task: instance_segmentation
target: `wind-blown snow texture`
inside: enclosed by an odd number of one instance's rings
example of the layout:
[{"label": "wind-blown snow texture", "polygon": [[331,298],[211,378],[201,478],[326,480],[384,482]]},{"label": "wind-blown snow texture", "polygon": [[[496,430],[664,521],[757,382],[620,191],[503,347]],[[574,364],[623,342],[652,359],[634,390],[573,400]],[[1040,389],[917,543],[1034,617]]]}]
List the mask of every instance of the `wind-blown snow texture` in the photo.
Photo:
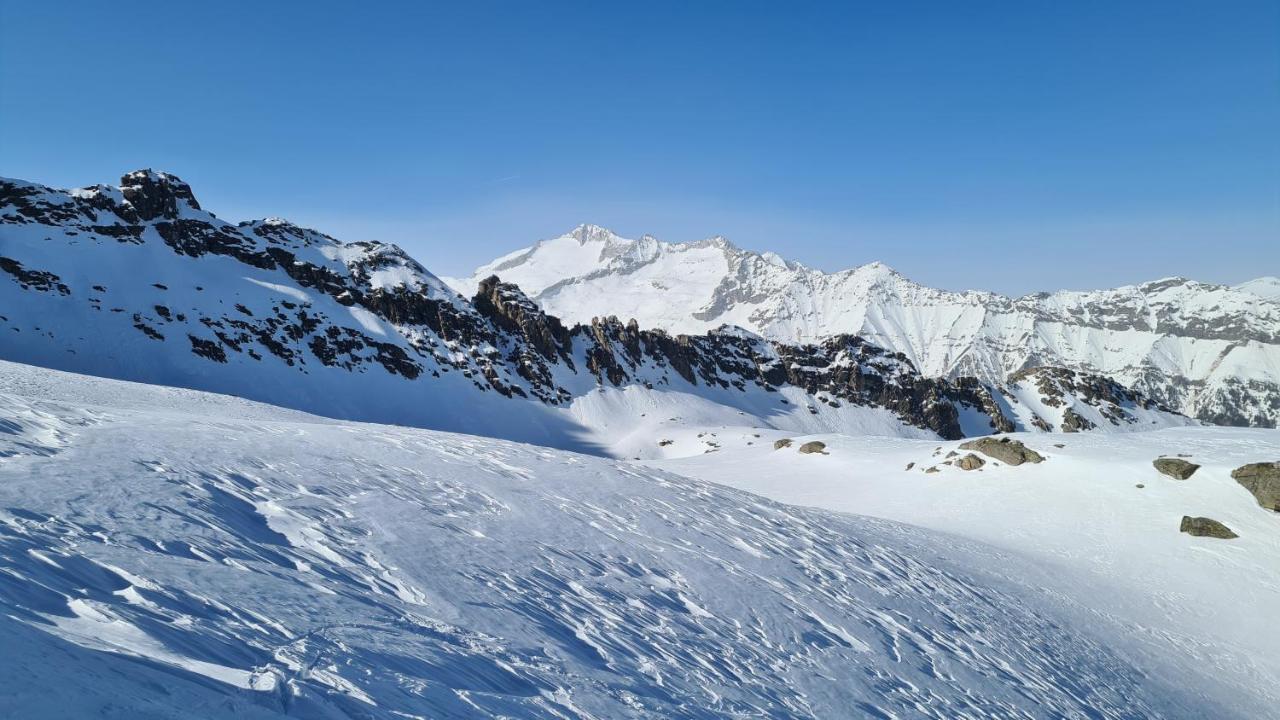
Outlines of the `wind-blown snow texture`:
[{"label": "wind-blown snow texture", "polygon": [[[1227,696],[1208,670],[1171,676],[1173,666],[1132,642],[1129,632],[1038,588],[1038,569],[1015,556],[895,524],[790,507],[660,471],[529,446],[406,428],[313,421],[295,413],[187,391],[137,387],[2,363],[0,405],[0,663],[0,715],[7,717],[307,717],[829,717],[1036,718],[1249,717],[1252,698]],[[109,407],[140,392],[149,394],[150,409]],[[57,387],[57,401],[29,395]]]},{"label": "wind-blown snow texture", "polygon": [[920,286],[878,262],[829,275],[776,256],[743,251],[720,237],[692,243],[668,244],[647,236],[633,242],[596,226],[582,226],[572,232],[507,255],[479,269],[472,278],[448,281],[469,293],[479,279],[495,273],[519,285],[549,312],[574,322],[605,313],[636,318],[642,326],[694,334],[728,323],[784,341],[809,341],[839,333],[851,333],[906,356],[924,375],[942,377],[970,375],[997,385],[1012,373],[1031,366],[1052,365],[1110,377],[1184,413],[1210,423],[1275,427],[1280,419],[1280,280],[1265,277],[1233,288],[1174,278],[1109,290],[1046,293],[1010,298],[986,292],[949,292]]},{"label": "wind-blown snow texture", "polygon": [[[1280,458],[1280,433],[1273,430],[1197,427],[1131,434],[1085,433],[1071,436],[1013,435],[1046,459],[1013,467],[988,455],[981,469],[965,470],[955,462],[969,452],[958,442],[936,443],[909,439],[815,435],[791,436],[792,446],[774,451],[778,432],[765,432],[748,446],[740,429],[706,429],[705,434],[720,446],[713,455],[690,451],[652,466],[713,481],[785,502],[884,518],[983,542],[1029,557],[1050,570],[1045,585],[1085,600],[1094,613],[1131,629],[1136,635],[1176,647],[1173,657],[1190,668],[1210,668],[1241,697],[1254,697],[1259,717],[1270,717],[1280,699],[1280,628],[1272,620],[1280,595],[1280,515],[1263,507],[1230,473],[1241,465]],[[1179,531],[1182,516],[1210,516],[1240,536],[1229,541],[1193,537]],[[1178,457],[1200,466],[1189,479],[1175,481],[1152,466],[1158,457]],[[824,441],[826,454],[800,454],[797,449],[802,443]],[[683,436],[671,448],[689,447],[694,439]],[[1089,588],[1089,581],[1104,583],[1104,588]]]},{"label": "wind-blown snow texture", "polygon": [[[702,425],[730,415],[754,425],[800,431],[952,438],[1015,429],[1072,430],[1069,424],[1013,407],[1020,393],[967,378],[924,378],[909,358],[850,335],[804,344],[774,343],[729,326],[703,336],[674,336],[604,317],[571,327],[546,314],[514,285],[487,277],[470,299],[459,296],[397,247],[373,242],[345,243],[275,218],[232,225],[201,208],[190,187],[174,176],[148,170],[127,174],[119,185],[63,191],[21,181],[0,182],[0,358],[82,373],[233,394],[337,418],[394,423],[493,436],[591,452],[645,456],[658,440],[645,435],[660,411],[685,419],[696,406]],[[1119,390],[1078,395],[1072,402],[1095,409],[1098,430],[1146,429],[1190,422],[1143,397]]]}]

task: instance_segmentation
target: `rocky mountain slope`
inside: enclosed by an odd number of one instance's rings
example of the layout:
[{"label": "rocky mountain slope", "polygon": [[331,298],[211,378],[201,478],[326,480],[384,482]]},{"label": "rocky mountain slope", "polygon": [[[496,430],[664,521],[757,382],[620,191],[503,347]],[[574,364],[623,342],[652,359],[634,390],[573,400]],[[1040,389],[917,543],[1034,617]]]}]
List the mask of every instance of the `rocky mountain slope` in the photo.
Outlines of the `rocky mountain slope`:
[{"label": "rocky mountain slope", "polygon": [[[514,284],[485,277],[469,299],[458,294],[395,246],[372,242],[349,243],[276,219],[229,224],[201,207],[190,187],[170,174],[142,170],[126,175],[119,185],[64,191],[22,181],[0,181],[0,358],[95,375],[228,393],[332,417],[430,427],[596,452],[621,453],[618,438],[647,430],[658,413],[685,423],[754,425],[799,430],[953,438],[1016,429],[1082,430],[1059,419],[1041,422],[1011,406],[1017,387],[997,388],[967,377],[925,378],[906,354],[885,350],[857,335],[834,335],[812,343],[772,342],[736,328],[719,327],[701,335],[674,335],[601,316],[571,326],[546,313]],[[1185,424],[1189,421],[1135,394],[1074,391],[1071,406],[1095,408],[1088,426],[1106,429]]]},{"label": "rocky mountain slope", "polygon": [[1041,293],[1013,299],[984,291],[950,292],[921,286],[878,262],[835,273],[824,273],[767,253],[747,252],[720,238],[671,245],[649,237],[629,241],[597,226],[582,226],[569,233],[507,255],[479,268],[473,277],[448,281],[468,293],[482,277],[495,273],[518,284],[549,312],[573,322],[603,313],[636,318],[641,325],[683,333],[698,333],[725,324],[737,325],[777,341],[813,342],[839,334],[853,334],[903,355],[927,377],[974,376],[987,383],[1003,383],[1010,374],[1035,366],[1059,366],[1080,372],[1110,377],[1180,411],[1214,424],[1276,427],[1280,412],[1280,281],[1265,277],[1233,288],[1177,278],[1100,291]]}]

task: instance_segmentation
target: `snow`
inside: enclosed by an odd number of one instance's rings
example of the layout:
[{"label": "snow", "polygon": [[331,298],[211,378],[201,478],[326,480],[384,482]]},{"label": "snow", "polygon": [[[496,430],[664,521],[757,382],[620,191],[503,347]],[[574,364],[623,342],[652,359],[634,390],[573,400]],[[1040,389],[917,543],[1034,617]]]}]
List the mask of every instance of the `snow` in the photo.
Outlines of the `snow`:
[{"label": "snow", "polygon": [[[324,421],[224,398],[3,364],[0,369],[0,549],[1,715],[165,717],[829,717],[1241,717],[1261,717],[1274,702],[1272,682],[1241,688],[1223,668],[1239,656],[1159,624],[1134,626],[1108,614],[1111,577],[1078,576],[1009,544],[1004,548],[881,520],[796,508],[664,470],[513,443],[408,428]],[[1245,611],[1274,597],[1270,516],[1250,518],[1242,504],[1215,507],[1243,536],[1230,546],[1175,535],[1167,539],[1211,582],[1233,581],[1232,604]],[[694,471],[718,466],[740,478],[770,475],[799,489],[854,452],[831,437],[832,456],[789,456],[806,468],[798,479],[779,454],[715,454],[677,462]],[[1237,442],[1200,472],[1217,479],[1222,461],[1276,450],[1272,435],[1239,433]],[[1120,472],[1161,443],[1151,434],[1110,437],[1130,448]],[[1208,458],[1220,442],[1188,433],[1177,442]],[[895,461],[933,444],[882,439]],[[1174,488],[1225,502],[1211,483],[1195,478]],[[1058,454],[1034,472],[1066,465]],[[1237,629],[1266,617],[1241,614]],[[1263,625],[1251,648],[1272,639]],[[1022,484],[1061,485],[1038,475]],[[1153,554],[1161,569],[1175,556]],[[1178,610],[1212,615],[1213,606]]]},{"label": "snow", "polygon": [[[1030,558],[1048,571],[1050,589],[1084,598],[1099,616],[1135,629],[1148,643],[1171,642],[1188,667],[1212,666],[1222,679],[1263,704],[1275,704],[1280,695],[1271,679],[1280,677],[1280,628],[1270,621],[1280,596],[1280,516],[1263,509],[1228,474],[1245,463],[1280,458],[1280,434],[1275,430],[1197,427],[1124,434],[1013,435],[1047,457],[1046,462],[1012,467],[991,460],[979,471],[965,471],[942,462],[962,443],[832,435],[793,436],[793,447],[775,451],[771,441],[780,434],[770,432],[752,446],[728,443],[716,454],[653,462],[652,466],[758,493],[784,502],[899,521],[992,545]],[[1224,523],[1241,536],[1230,541],[1191,537],[1177,531],[1182,515],[1207,516]],[[1202,467],[1187,481],[1175,481],[1156,472],[1151,462],[1159,456],[1183,454]],[[829,455],[799,455],[794,447],[813,438],[826,442]],[[1083,590],[1091,583],[1104,583],[1106,591]],[[941,472],[924,473],[932,465]]]},{"label": "snow", "polygon": [[1280,301],[1280,278],[1272,276],[1258,278],[1235,286],[1234,289],[1256,295],[1265,299]]},{"label": "snow", "polygon": [[273,291],[283,296],[296,300],[301,303],[310,304],[311,300],[310,294],[299,288],[283,284],[267,282],[256,278],[246,277],[244,279],[253,284]]},{"label": "snow", "polygon": [[386,337],[388,332],[384,325],[383,321],[366,309],[354,306],[350,306],[348,310],[353,319],[365,330],[377,336]]}]

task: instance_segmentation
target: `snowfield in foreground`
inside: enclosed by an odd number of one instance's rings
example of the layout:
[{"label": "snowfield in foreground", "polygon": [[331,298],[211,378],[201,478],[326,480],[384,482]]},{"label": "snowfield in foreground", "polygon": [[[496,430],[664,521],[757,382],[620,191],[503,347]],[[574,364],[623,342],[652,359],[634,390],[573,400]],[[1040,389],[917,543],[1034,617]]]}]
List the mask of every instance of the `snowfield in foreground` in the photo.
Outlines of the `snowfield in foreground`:
[{"label": "snowfield in foreground", "polygon": [[[513,443],[406,428],[325,421],[238,400],[0,365],[0,717],[185,717],[728,717],[1033,718],[1262,717],[1274,686],[1245,691],[1177,638],[1143,632],[1092,608],[1093,595],[1108,588],[1087,577],[1064,593],[1059,573],[1013,552],[882,520],[802,509],[661,470]],[[1263,549],[1248,544],[1209,546],[1205,550],[1228,557]],[[1224,603],[1240,589],[1221,588]]]},{"label": "snowfield in foreground", "polygon": [[[1136,637],[1177,648],[1176,657],[1189,668],[1209,669],[1219,680],[1235,685],[1240,696],[1254,695],[1262,706],[1280,704],[1280,625],[1273,621],[1280,602],[1280,514],[1263,508],[1230,474],[1244,464],[1280,459],[1280,431],[1266,429],[1191,427],[1122,434],[1088,433],[1049,435],[1020,433],[1009,435],[1044,456],[1044,462],[1011,466],[984,454],[981,469],[963,470],[955,464],[972,451],[961,447],[967,441],[935,442],[886,437],[812,436],[787,435],[778,431],[728,426],[685,431],[665,450],[686,449],[687,457],[671,456],[650,466],[739,488],[784,502],[902,522],[988,544],[1032,560],[1047,571],[1049,589],[1076,597],[1100,616],[1125,627]],[[1222,522],[1240,537],[1224,540],[1180,533],[1182,516],[1208,517]],[[1189,479],[1177,480],[1155,470],[1154,459],[1179,456],[1200,466]],[[825,442],[824,454],[800,454],[797,448],[807,441]],[[774,442],[790,438],[790,447],[774,450]],[[693,454],[699,443],[712,451]]]}]

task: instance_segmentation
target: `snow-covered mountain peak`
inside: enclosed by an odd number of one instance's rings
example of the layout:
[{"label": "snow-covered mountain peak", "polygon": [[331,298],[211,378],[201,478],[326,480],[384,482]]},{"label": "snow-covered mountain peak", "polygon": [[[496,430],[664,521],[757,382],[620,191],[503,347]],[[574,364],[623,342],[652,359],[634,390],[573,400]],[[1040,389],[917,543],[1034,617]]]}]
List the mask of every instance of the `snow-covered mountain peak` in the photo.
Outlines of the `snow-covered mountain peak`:
[{"label": "snow-covered mountain peak", "polygon": [[1249,293],[1268,300],[1280,301],[1280,277],[1270,276],[1263,276],[1234,286],[1235,290]]},{"label": "snow-covered mountain peak", "polygon": [[471,293],[480,279],[494,273],[517,284],[550,313],[572,323],[603,315],[637,319],[640,326],[687,334],[704,333],[723,324],[739,325],[772,340],[807,343],[840,334],[860,335],[881,346],[903,353],[925,375],[951,377],[972,375],[995,384],[1022,368],[1051,365],[1114,378],[1169,406],[1209,422],[1274,426],[1280,417],[1280,280],[1265,277],[1233,288],[1176,277],[1103,290],[1042,292],[1014,298],[986,291],[945,291],[918,284],[880,261],[826,274],[771,252],[743,251],[722,238],[672,244],[648,238],[633,242],[609,233],[609,240],[569,252],[554,241],[544,241],[482,267],[470,278],[449,281],[460,292]]},{"label": "snow-covered mountain peak", "polygon": [[787,261],[779,255],[771,251],[767,251],[761,254],[761,259],[770,265],[780,268],[785,268],[789,267]]},{"label": "snow-covered mountain peak", "polygon": [[559,237],[572,238],[581,244],[596,243],[610,244],[618,242],[628,242],[611,230],[598,225],[583,223]]}]

